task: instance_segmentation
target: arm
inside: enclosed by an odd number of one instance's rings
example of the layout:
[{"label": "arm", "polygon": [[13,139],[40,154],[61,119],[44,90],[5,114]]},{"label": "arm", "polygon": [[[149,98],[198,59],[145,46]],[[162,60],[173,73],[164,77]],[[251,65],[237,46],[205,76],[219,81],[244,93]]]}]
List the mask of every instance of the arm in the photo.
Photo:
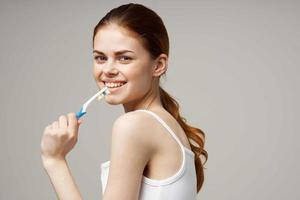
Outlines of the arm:
[{"label": "arm", "polygon": [[154,152],[153,137],[151,133],[151,127],[146,123],[149,116],[140,112],[127,113],[119,117],[114,124],[112,130],[112,138],[111,155],[109,173],[106,187],[104,193],[103,200],[137,200],[139,196],[141,183],[144,169]]},{"label": "arm", "polygon": [[79,125],[83,122],[76,119],[75,113],[69,113],[67,117],[64,115],[60,116],[58,121],[54,121],[52,124],[47,126],[44,131],[41,143],[41,156],[43,165],[60,200],[78,200],[82,199],[82,198],[72,176],[65,158],[67,154],[75,145],[77,141],[78,135],[78,131]]},{"label": "arm", "polygon": [[58,197],[58,199],[63,200],[81,200],[83,199],[73,178],[67,163],[65,160],[55,160],[49,161],[51,160],[46,160],[44,163],[44,168],[46,171],[49,177]]}]

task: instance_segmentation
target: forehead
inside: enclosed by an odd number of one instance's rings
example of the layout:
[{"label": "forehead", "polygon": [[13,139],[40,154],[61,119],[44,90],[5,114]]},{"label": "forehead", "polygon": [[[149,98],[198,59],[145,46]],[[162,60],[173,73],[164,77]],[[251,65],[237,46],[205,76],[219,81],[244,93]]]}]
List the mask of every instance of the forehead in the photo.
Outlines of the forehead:
[{"label": "forehead", "polygon": [[94,41],[94,49],[97,50],[104,52],[115,52],[121,50],[131,50],[135,52],[144,52],[145,50],[143,46],[141,41],[136,34],[128,31],[128,30],[117,25],[112,24],[101,28],[97,33],[95,36]]}]

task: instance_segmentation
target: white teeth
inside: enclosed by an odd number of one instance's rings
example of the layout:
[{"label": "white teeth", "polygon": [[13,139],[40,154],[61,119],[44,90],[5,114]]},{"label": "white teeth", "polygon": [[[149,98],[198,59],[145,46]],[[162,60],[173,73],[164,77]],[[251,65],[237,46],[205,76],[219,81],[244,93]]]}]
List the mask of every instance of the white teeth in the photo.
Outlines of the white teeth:
[{"label": "white teeth", "polygon": [[105,85],[110,88],[111,88],[119,87],[125,84],[125,82],[121,82],[123,83],[120,82],[116,83],[111,83],[113,82],[109,83],[111,82],[105,82]]}]

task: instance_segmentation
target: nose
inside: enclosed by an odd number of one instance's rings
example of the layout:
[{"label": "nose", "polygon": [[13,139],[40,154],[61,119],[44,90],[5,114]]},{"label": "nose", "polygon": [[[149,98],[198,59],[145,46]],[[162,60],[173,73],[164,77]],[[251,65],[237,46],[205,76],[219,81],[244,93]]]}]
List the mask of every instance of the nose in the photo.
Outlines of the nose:
[{"label": "nose", "polygon": [[115,67],[115,65],[113,61],[109,62],[107,62],[107,63],[103,68],[103,73],[107,76],[112,76],[117,74],[118,72],[118,71]]}]

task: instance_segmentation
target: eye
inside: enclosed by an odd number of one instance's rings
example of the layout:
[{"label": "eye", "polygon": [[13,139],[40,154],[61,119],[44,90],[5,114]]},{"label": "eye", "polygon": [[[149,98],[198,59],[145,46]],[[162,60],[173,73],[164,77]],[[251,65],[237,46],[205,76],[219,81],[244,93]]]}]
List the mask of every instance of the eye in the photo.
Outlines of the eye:
[{"label": "eye", "polygon": [[94,60],[98,61],[96,62],[101,62],[106,60],[106,57],[105,56],[97,55],[98,56],[94,56]]},{"label": "eye", "polygon": [[120,60],[123,61],[127,61],[131,60],[131,58],[127,56],[120,56]]}]

